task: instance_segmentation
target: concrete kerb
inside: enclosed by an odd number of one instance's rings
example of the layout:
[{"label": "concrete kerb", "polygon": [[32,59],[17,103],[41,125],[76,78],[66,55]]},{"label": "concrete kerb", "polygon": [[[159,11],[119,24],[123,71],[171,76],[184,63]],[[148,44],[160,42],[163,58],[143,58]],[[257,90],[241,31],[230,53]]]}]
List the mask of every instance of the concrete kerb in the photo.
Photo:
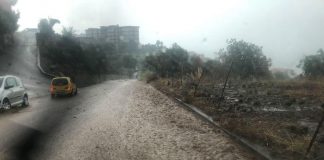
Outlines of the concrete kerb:
[{"label": "concrete kerb", "polygon": [[259,159],[260,158],[266,160],[275,160],[269,155],[264,153],[267,152],[257,147],[256,147],[249,142],[245,139],[233,133],[222,127],[214,121],[213,122],[213,118],[209,116],[195,106],[188,104],[184,102],[180,99],[175,97],[169,96],[170,95],[166,92],[164,91],[160,91],[177,102],[196,115],[200,117],[205,121],[209,123],[215,127],[221,130],[231,138],[237,142],[243,147],[251,151],[257,155]]},{"label": "concrete kerb", "polygon": [[37,66],[40,72],[44,75],[50,78],[54,78],[55,76],[55,75],[48,73],[42,68],[41,63],[39,49],[38,47],[37,52]]}]

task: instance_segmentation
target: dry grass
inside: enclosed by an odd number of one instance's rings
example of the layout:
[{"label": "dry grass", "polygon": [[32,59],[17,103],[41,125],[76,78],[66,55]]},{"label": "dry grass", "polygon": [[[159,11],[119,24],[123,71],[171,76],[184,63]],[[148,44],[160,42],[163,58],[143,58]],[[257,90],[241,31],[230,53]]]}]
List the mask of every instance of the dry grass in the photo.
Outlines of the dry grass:
[{"label": "dry grass", "polygon": [[257,116],[252,118],[230,118],[221,122],[221,125],[225,128],[257,144],[261,145],[265,147],[272,152],[276,156],[280,155],[282,159],[282,157],[288,158],[289,157],[294,157],[295,160],[299,157],[302,159],[304,155],[310,141],[311,136],[307,134],[297,134],[289,132],[286,126],[294,125],[296,124],[292,122],[288,122],[280,123],[268,118],[263,118]]},{"label": "dry grass", "polygon": [[[250,113],[241,113],[223,112],[219,113],[215,108],[215,104],[210,103],[206,98],[200,96],[196,97],[193,96],[193,89],[185,85],[186,84],[181,85],[178,80],[160,79],[156,81],[155,80],[153,85],[157,88],[165,91],[172,95],[182,99],[188,103],[193,104],[209,115],[216,117],[216,120],[225,128],[255,143],[266,147],[275,157],[279,157],[285,159],[304,159],[305,152],[311,139],[311,133],[299,133],[299,131],[291,130],[292,127],[295,128],[301,127],[297,124],[298,119],[309,118],[313,120],[316,119],[315,113],[306,113],[295,115],[295,113],[280,114],[272,113],[271,114],[254,112]],[[264,91],[272,93],[263,96],[266,98],[273,96],[278,96],[285,101],[289,96],[289,99],[295,99],[299,101],[304,98],[308,106],[317,106],[322,102],[324,102],[324,81],[298,80],[292,80],[290,81],[266,81],[258,82],[263,85],[254,84],[254,82],[244,82],[244,84],[252,84],[253,88],[258,91]],[[209,86],[214,86],[212,82],[203,81],[200,87]],[[257,91],[255,96],[260,96]]]},{"label": "dry grass", "polygon": [[316,81],[308,80],[300,80],[280,81],[271,81],[279,88],[280,88],[284,89],[284,93],[293,97],[300,98],[312,96],[324,100],[324,78],[322,82],[322,80],[314,80]]}]

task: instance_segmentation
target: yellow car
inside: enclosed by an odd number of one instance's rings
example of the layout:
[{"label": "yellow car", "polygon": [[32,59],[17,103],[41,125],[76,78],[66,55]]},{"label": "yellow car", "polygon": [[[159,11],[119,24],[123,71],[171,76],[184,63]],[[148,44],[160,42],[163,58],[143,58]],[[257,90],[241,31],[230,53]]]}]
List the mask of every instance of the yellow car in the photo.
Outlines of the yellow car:
[{"label": "yellow car", "polygon": [[60,95],[67,96],[65,95],[71,96],[76,95],[78,92],[76,85],[70,77],[57,77],[52,79],[50,87],[51,97],[53,98],[59,95]]}]

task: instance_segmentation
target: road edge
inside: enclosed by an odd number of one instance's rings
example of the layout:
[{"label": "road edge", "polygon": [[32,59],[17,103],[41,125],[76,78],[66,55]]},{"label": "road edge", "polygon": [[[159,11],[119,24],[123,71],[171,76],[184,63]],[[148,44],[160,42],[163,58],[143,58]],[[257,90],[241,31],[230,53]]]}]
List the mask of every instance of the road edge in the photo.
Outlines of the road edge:
[{"label": "road edge", "polygon": [[42,74],[50,78],[54,78],[55,76],[55,75],[48,73],[43,69],[41,65],[40,54],[38,46],[37,47],[36,53],[37,51],[36,56],[37,56],[36,59],[37,62],[36,63],[37,67],[41,73]]},{"label": "road edge", "polygon": [[[169,95],[166,91],[156,89],[160,92],[173,100],[182,106],[186,109],[190,111],[195,115],[199,117],[206,122],[207,122],[213,126],[214,127],[221,130],[232,139],[240,144],[240,146],[241,146],[246,149],[253,152],[257,157],[262,159],[265,160],[274,160],[271,156],[263,153],[264,151],[255,147],[249,142],[245,139],[233,133],[222,127],[214,121],[213,122],[213,118],[209,116],[195,106],[184,102],[180,99]],[[155,88],[154,86],[151,87]]]}]

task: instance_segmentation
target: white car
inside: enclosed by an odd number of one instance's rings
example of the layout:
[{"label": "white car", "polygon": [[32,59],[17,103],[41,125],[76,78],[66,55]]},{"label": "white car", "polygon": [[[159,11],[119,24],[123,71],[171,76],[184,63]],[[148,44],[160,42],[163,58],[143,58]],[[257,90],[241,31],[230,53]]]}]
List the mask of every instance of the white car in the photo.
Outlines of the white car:
[{"label": "white car", "polygon": [[26,89],[19,78],[15,76],[11,76],[7,75],[9,76],[0,76],[0,108],[3,109],[9,109],[13,106],[17,106],[19,105],[24,106],[28,106],[29,105],[28,96]]}]

